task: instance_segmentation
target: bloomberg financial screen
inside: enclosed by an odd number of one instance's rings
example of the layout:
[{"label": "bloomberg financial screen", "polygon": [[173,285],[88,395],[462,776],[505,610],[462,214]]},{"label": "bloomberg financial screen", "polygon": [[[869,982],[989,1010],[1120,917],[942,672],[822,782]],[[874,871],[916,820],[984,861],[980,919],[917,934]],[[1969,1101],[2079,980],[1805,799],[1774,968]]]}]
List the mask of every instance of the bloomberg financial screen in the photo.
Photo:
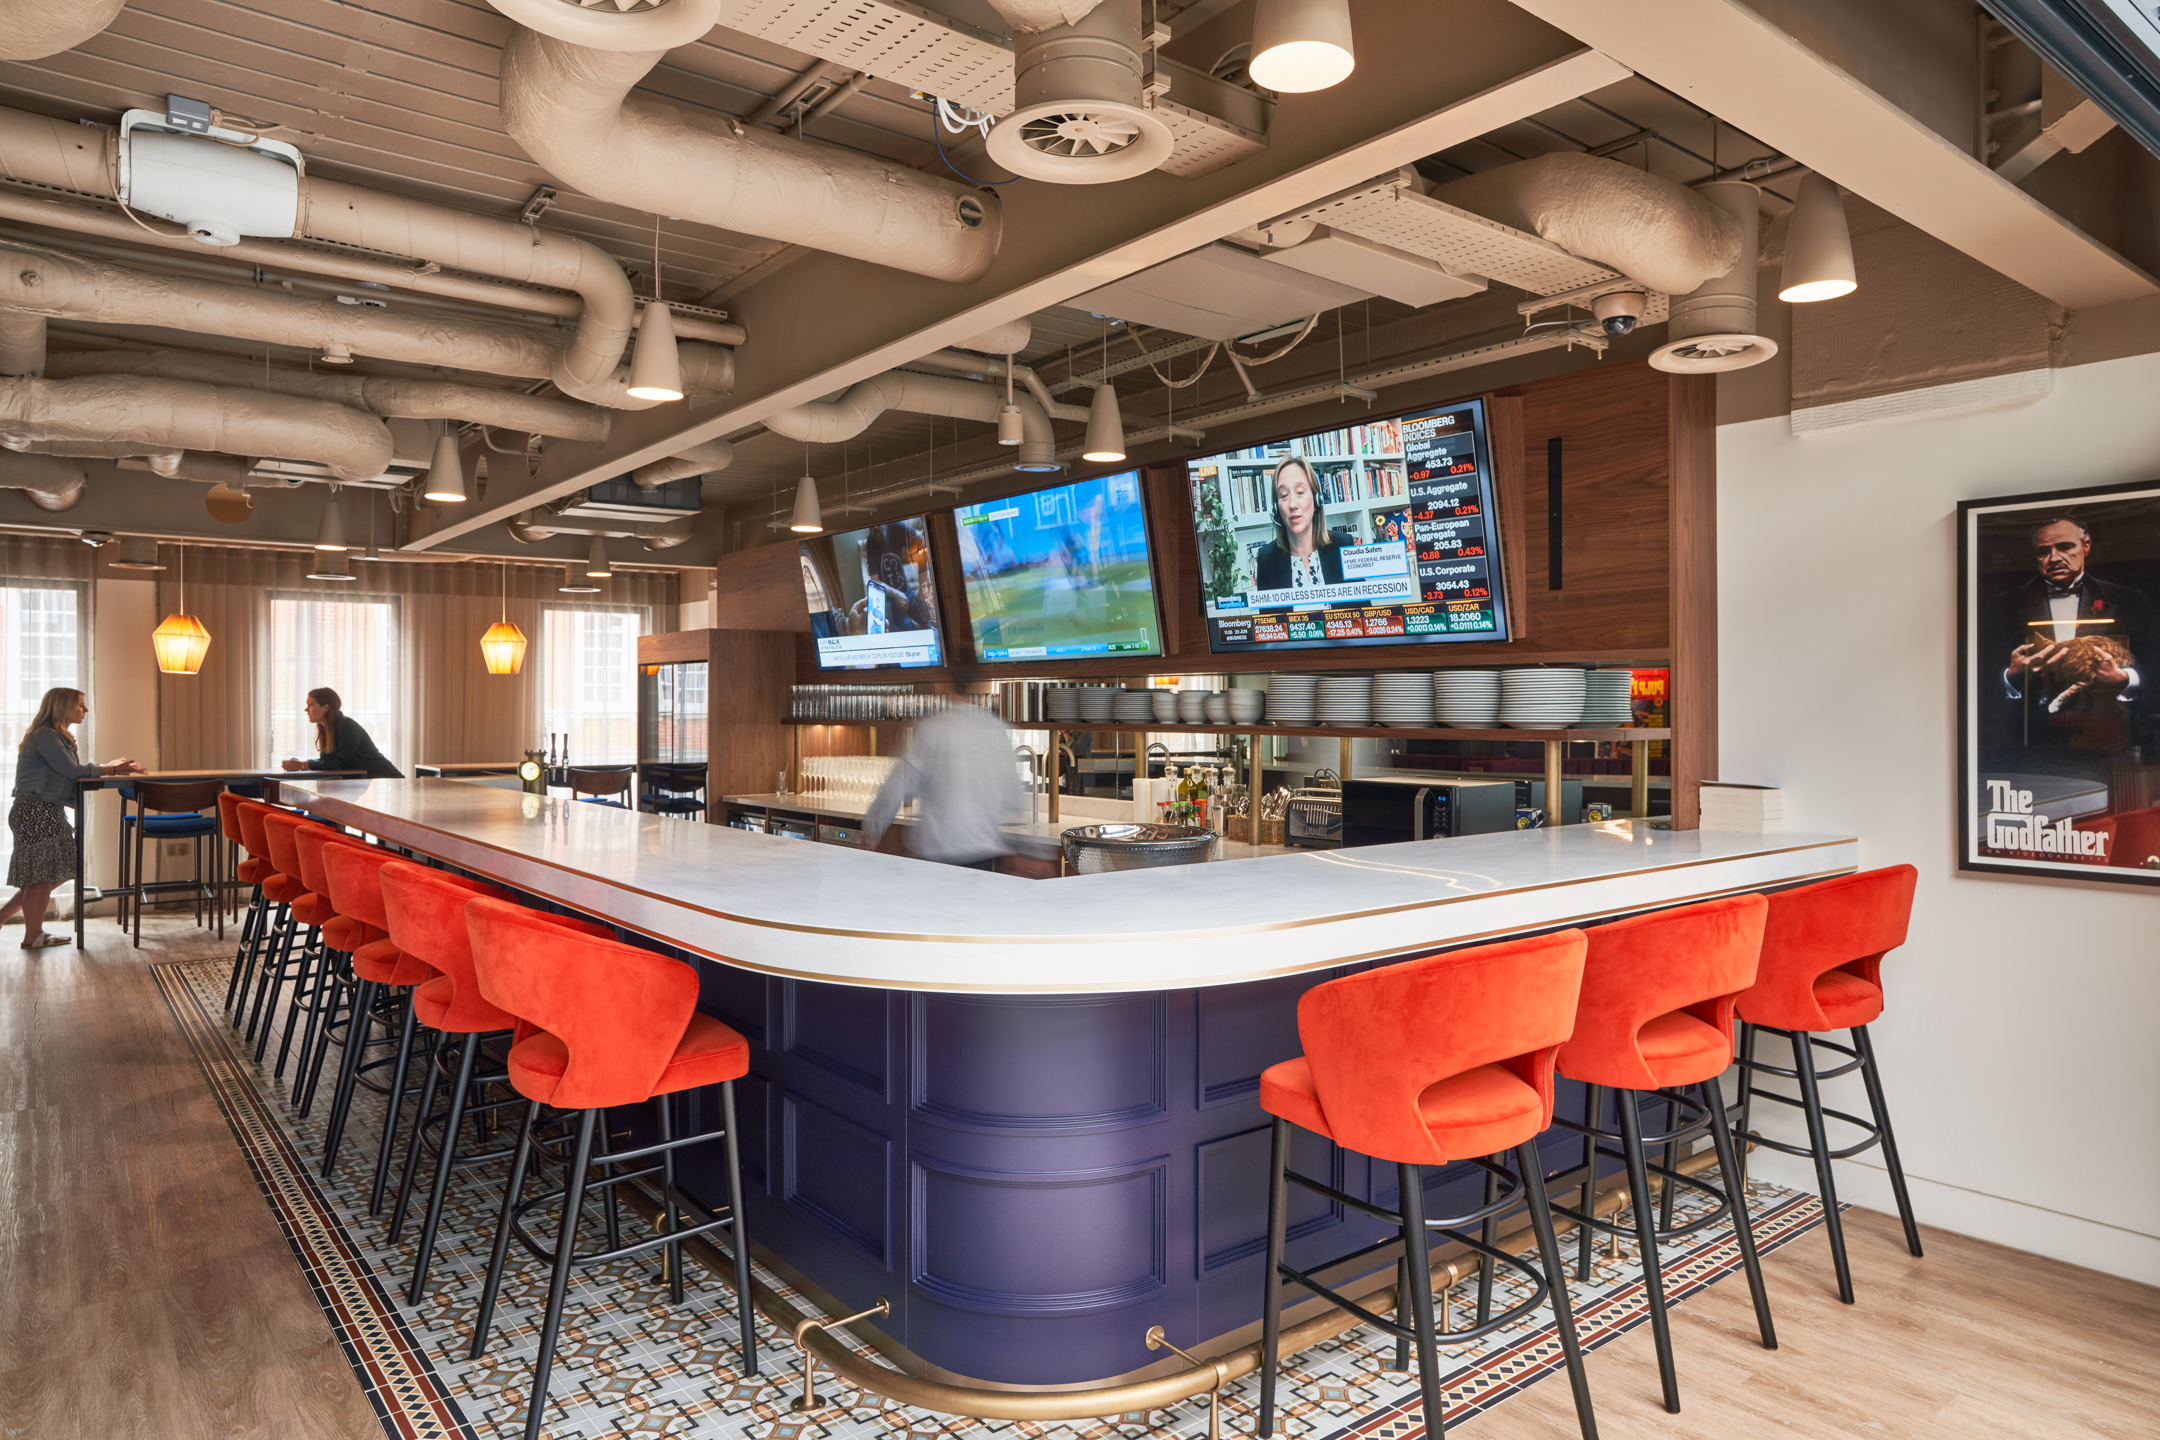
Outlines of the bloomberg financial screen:
[{"label": "bloomberg financial screen", "polygon": [[1188,464],[1211,651],[1218,652],[1503,640],[1508,639],[1482,402],[1473,401],[1209,457]]}]

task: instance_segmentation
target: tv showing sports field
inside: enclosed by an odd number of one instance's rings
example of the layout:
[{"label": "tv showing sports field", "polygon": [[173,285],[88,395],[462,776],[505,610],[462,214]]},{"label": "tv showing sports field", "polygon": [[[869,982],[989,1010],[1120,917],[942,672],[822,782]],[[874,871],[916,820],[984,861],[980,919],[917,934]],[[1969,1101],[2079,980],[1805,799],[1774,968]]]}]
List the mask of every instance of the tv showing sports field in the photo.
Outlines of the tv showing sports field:
[{"label": "tv showing sports field", "polygon": [[1160,654],[1160,629],[1152,578],[1147,527],[1137,472],[1127,471],[1000,500],[959,507],[954,513],[976,656],[987,663],[1114,655],[1149,656]]},{"label": "tv showing sports field", "polygon": [[925,518],[916,517],[803,540],[799,545],[804,587],[820,669],[827,670],[936,667],[944,664],[938,608]]},{"label": "tv showing sports field", "polygon": [[1509,640],[1484,406],[1475,400],[1204,457],[1188,464],[1203,606],[1213,653]]}]

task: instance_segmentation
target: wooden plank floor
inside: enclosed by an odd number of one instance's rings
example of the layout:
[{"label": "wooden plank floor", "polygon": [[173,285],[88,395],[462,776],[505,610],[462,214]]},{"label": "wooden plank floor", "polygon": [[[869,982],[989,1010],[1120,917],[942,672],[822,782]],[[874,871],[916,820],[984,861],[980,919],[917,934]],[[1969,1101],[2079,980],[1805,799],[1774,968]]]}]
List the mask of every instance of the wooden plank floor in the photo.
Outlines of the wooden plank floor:
[{"label": "wooden plank floor", "polygon": [[383,1433],[144,962],[216,953],[187,920],[146,923],[144,949],[135,952],[109,919],[91,919],[87,953],[68,947],[23,953],[19,923],[0,931],[0,1424],[0,1435],[44,1440],[223,1437],[275,1440],[379,1440]]},{"label": "wooden plank floor", "polygon": [[[379,1427],[143,962],[216,953],[185,921],[159,922],[136,953],[109,921],[93,921],[88,953],[63,948],[23,955],[12,927],[0,943],[0,1298],[0,1436],[57,1440],[380,1437]],[[1859,1305],[1837,1304],[1823,1237],[1806,1235],[1765,1262],[1782,1348],[1773,1355],[1757,1345],[1745,1286],[1735,1276],[1673,1313],[1684,1413],[1663,1413],[1647,1327],[1591,1355],[1588,1368],[1606,1440],[1705,1440],[1778,1433],[1814,1440],[2011,1436],[2024,1440],[2151,1440],[2160,1430],[2160,1291],[1932,1229],[1924,1261],[1906,1255],[1894,1218],[1853,1211],[1848,1222]],[[1458,1428],[1477,1440],[1562,1440],[1577,1433],[1565,1385],[1554,1381]]]}]

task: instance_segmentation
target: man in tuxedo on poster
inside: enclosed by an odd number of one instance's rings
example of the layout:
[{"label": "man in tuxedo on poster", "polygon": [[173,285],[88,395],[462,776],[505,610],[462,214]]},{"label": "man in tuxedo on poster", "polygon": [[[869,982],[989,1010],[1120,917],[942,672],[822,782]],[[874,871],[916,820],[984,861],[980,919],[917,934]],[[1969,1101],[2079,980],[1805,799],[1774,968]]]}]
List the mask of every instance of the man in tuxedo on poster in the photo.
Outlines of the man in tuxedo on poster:
[{"label": "man in tuxedo on poster", "polygon": [[[2095,541],[2089,525],[2071,516],[2054,516],[2030,528],[2035,573],[2023,583],[1996,596],[1989,605],[1987,654],[2001,657],[2000,681],[2010,721],[1998,738],[2011,746],[2113,752],[2136,745],[2151,719],[2146,694],[2154,625],[2153,605],[2142,591],[2093,576],[2088,568]],[[2108,642],[2098,646],[2073,646],[2078,641]]]}]

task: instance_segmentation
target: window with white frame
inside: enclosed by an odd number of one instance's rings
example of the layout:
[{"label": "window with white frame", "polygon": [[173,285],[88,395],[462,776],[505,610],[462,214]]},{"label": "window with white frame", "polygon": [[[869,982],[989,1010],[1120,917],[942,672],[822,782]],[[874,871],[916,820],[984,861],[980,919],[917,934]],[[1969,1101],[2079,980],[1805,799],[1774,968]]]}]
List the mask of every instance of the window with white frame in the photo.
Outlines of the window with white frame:
[{"label": "window with white frame", "polygon": [[300,593],[278,593],[269,599],[270,665],[269,711],[270,759],[313,758],[317,752],[315,729],[306,719],[305,704],[309,690],[325,686],[338,692],[344,713],[365,728],[379,750],[404,769],[405,742],[400,677],[402,651],[397,598],[377,596],[329,597]]},{"label": "window with white frame", "polygon": [[[86,645],[85,586],[66,582],[0,582],[0,732],[11,751],[33,720],[47,690],[56,687],[84,688]],[[0,870],[12,848],[11,832],[0,826]]]},{"label": "window with white frame", "polygon": [[541,685],[544,729],[549,735],[565,734],[573,765],[629,764],[637,759],[637,702],[636,641],[642,630],[641,612],[635,608],[547,606],[543,608]]}]

